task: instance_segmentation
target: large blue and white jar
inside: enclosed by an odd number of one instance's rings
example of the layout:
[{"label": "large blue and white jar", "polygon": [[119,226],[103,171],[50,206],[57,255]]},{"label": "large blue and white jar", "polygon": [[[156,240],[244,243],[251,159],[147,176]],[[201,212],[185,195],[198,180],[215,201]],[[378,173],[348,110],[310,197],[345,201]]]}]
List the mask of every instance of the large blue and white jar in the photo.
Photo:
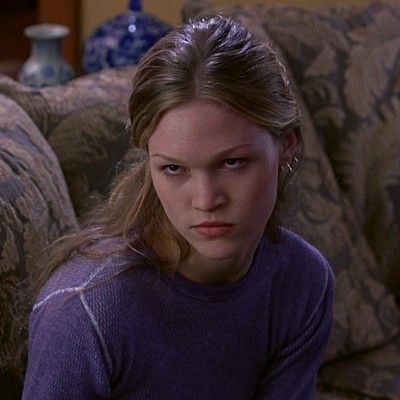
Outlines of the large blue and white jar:
[{"label": "large blue and white jar", "polygon": [[63,40],[70,32],[69,28],[63,25],[49,24],[37,24],[25,28],[24,35],[31,39],[31,51],[30,56],[23,66],[19,75],[19,81],[32,87],[38,88],[62,84],[68,81],[74,77],[74,71],[70,64],[65,60],[62,54],[62,44]]},{"label": "large blue and white jar", "polygon": [[137,64],[145,52],[172,29],[170,25],[143,11],[140,0],[130,0],[128,11],[113,18],[97,27],[84,43],[82,62],[82,70],[86,73],[94,72],[109,67],[119,67],[129,65]]}]

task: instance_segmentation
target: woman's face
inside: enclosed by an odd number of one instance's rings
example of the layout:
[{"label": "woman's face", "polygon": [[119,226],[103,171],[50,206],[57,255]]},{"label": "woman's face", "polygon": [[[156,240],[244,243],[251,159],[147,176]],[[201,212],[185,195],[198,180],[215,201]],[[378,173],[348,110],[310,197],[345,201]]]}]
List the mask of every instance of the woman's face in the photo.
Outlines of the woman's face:
[{"label": "woman's face", "polygon": [[266,130],[233,111],[211,102],[196,100],[167,111],[161,119],[148,143],[151,174],[154,186],[167,216],[174,227],[189,243],[193,252],[203,259],[216,260],[239,260],[245,253],[253,255],[273,210],[277,194],[278,174],[282,149],[282,143]]}]

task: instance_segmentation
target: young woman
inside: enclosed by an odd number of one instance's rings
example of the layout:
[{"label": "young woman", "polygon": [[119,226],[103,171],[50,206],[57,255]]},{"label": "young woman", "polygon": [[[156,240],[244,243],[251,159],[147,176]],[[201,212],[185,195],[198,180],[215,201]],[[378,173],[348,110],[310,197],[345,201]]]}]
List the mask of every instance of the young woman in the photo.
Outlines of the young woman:
[{"label": "young woman", "polygon": [[147,153],[143,162],[125,171],[114,187],[108,202],[94,212],[92,220],[81,232],[64,238],[55,244],[44,287],[36,298],[29,324],[28,363],[22,399],[197,399],[201,400],[242,399],[311,399],[315,390],[316,378],[331,327],[333,302],[334,279],[326,259],[314,248],[292,232],[279,227],[278,208],[284,185],[298,165],[301,155],[299,113],[282,66],[268,43],[259,41],[238,22],[219,16],[187,23],[157,43],[142,60],[135,76],[130,108],[132,142]]}]

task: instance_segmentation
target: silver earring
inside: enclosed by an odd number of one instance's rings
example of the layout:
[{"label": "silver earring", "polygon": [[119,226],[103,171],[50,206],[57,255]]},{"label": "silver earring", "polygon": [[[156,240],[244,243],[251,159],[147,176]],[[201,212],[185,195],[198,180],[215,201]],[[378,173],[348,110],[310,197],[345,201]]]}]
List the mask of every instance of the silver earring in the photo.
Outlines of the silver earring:
[{"label": "silver earring", "polygon": [[286,162],[287,171],[287,175],[288,177],[292,177],[293,173],[294,173],[294,169],[293,169],[291,164],[288,163],[290,162]]},{"label": "silver earring", "polygon": [[291,172],[294,173],[297,169],[299,165],[299,158],[295,156],[294,157],[291,163]]},{"label": "silver earring", "polygon": [[290,163],[288,161],[284,164],[280,166],[281,171],[286,174],[288,178],[292,177],[295,171],[298,167],[299,163],[299,161],[298,157],[295,156]]}]

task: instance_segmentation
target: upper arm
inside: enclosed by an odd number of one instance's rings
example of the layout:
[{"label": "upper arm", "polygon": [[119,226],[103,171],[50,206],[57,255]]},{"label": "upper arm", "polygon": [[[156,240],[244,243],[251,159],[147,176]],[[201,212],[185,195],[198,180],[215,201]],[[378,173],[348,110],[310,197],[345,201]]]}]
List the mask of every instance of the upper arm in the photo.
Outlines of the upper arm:
[{"label": "upper arm", "polygon": [[110,359],[99,331],[88,313],[91,309],[84,305],[84,294],[73,293],[64,295],[55,296],[42,304],[33,311],[30,317],[28,351],[28,363],[24,385],[23,398],[32,400],[39,399],[71,399],[106,398],[110,392]]},{"label": "upper arm", "polygon": [[295,330],[281,342],[281,346],[274,353],[272,359],[267,361],[267,366],[259,382],[255,399],[261,399],[276,400],[280,399],[297,400],[311,400],[314,396],[317,375],[324,353],[329,336],[332,322],[335,280],[331,270],[327,262],[323,258],[321,266],[321,272],[315,285],[305,286],[307,291],[314,289],[316,293],[308,297],[313,299],[311,305],[304,301],[297,301],[295,296],[289,298],[293,308],[297,311],[288,313],[287,324],[293,323]]}]

